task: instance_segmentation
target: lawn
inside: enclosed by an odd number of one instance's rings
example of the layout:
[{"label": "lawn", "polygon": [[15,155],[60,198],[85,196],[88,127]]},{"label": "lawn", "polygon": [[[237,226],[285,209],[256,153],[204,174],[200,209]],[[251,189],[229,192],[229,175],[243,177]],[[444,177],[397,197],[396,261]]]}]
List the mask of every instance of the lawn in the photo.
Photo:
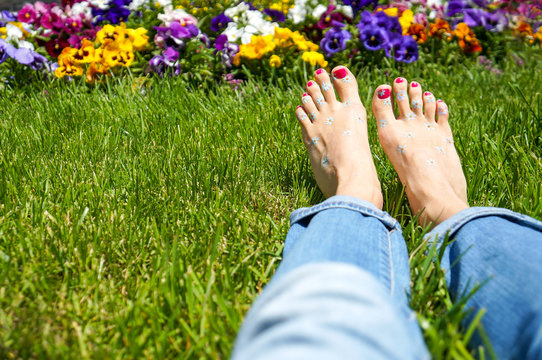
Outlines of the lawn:
[{"label": "lawn", "polygon": [[[224,84],[209,88],[190,87],[178,79],[152,80],[146,87],[136,88],[126,79],[110,81],[107,86],[92,88],[78,82],[2,92],[0,102],[0,358],[188,358],[227,358],[232,351],[235,335],[251,303],[270,279],[279,261],[291,210],[324,200],[314,182],[293,112],[304,89],[301,81],[250,81],[235,91]],[[362,101],[368,105],[375,87],[400,75],[419,82],[449,104],[455,141],[467,177],[470,205],[505,207],[540,219],[542,215],[542,120],[542,60],[539,52],[525,50],[521,67],[511,60],[503,62],[500,76],[473,63],[444,65],[418,63],[371,69],[356,69]],[[441,270],[422,240],[424,231],[414,222],[397,176],[378,143],[374,118],[369,118],[369,135],[384,194],[385,210],[401,221],[411,256],[413,292],[411,302],[417,312],[429,349],[435,358],[484,358],[466,345],[473,329],[459,327],[466,309],[452,305]]]}]

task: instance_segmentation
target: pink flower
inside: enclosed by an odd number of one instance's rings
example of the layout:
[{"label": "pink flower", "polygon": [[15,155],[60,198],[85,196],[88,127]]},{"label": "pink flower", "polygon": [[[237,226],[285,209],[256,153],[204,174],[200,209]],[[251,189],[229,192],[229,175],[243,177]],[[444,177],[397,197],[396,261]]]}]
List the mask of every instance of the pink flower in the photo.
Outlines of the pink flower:
[{"label": "pink flower", "polygon": [[76,34],[73,34],[69,37],[68,42],[71,48],[79,48],[81,45],[82,37]]},{"label": "pink flower", "polygon": [[64,21],[64,27],[65,31],[69,34],[78,33],[82,28],[82,23],[80,19],[78,18],[66,18]]},{"label": "pink flower", "polygon": [[44,3],[45,2],[38,1],[34,3],[34,8],[37,13],[41,16],[45,14],[49,11],[50,6],[49,5]]},{"label": "pink flower", "polygon": [[19,22],[28,23],[33,23],[36,21],[37,17],[37,13],[34,8],[32,4],[26,4],[18,13],[17,18]]},{"label": "pink flower", "polygon": [[414,21],[415,23],[423,25],[426,29],[428,25],[428,21],[426,16],[425,13],[418,13],[414,15]]}]

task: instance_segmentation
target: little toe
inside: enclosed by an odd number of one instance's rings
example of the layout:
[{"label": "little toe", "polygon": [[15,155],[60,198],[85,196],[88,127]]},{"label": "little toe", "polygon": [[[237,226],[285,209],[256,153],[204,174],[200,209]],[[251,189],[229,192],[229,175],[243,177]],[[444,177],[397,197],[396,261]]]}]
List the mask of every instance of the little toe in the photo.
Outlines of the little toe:
[{"label": "little toe", "polygon": [[307,93],[304,93],[302,97],[302,106],[306,114],[308,114],[310,120],[313,121],[317,118],[318,112],[316,105],[313,100],[311,96]]},{"label": "little toe", "polygon": [[338,66],[332,70],[333,78],[333,82],[337,93],[339,97],[343,103],[350,102],[360,102],[359,98],[357,82],[354,75],[347,68],[343,66]]},{"label": "little toe", "polygon": [[427,92],[424,92],[423,100],[424,104],[424,115],[427,120],[433,122],[435,121],[436,101],[435,97],[431,92],[425,91]]},{"label": "little toe", "polygon": [[375,91],[372,103],[372,107],[374,115],[376,119],[379,130],[385,128],[391,121],[395,121],[395,119],[391,102],[391,87],[387,85],[380,85]]},{"label": "little toe", "polygon": [[319,85],[314,81],[310,80],[307,84],[307,93],[311,96],[313,100],[316,105],[317,109],[321,109],[322,107],[326,106],[326,102]]},{"label": "little toe", "polygon": [[422,104],[423,104],[422,95],[422,90],[420,84],[416,82],[411,82],[409,90],[409,94],[411,101],[411,108],[417,117],[419,117],[424,114],[423,113],[423,109]]},{"label": "little toe", "polygon": [[296,110],[296,116],[300,123],[302,128],[303,140],[304,143],[307,148],[309,148],[311,144],[311,135],[312,131],[311,130],[312,124],[308,116],[302,106],[298,106]]},{"label": "little toe", "polygon": [[315,81],[319,84],[325,100],[326,102],[331,104],[336,102],[336,96],[328,73],[323,69],[318,69],[315,73]]},{"label": "little toe", "polygon": [[409,115],[411,112],[407,94],[407,88],[408,84],[405,78],[399,77],[394,82],[393,88],[396,99],[399,112],[399,118],[405,119],[408,113]]},{"label": "little toe", "polygon": [[437,108],[437,123],[442,126],[449,127],[448,118],[449,120],[449,110],[447,104],[442,100],[438,100],[436,104]]}]

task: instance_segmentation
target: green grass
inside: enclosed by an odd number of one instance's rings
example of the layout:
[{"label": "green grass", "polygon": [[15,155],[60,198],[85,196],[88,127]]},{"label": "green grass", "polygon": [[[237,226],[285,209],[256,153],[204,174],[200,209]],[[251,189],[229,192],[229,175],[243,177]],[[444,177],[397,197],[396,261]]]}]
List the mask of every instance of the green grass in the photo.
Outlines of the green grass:
[{"label": "green grass", "polygon": [[[40,91],[4,92],[0,101],[0,358],[227,358],[244,315],[263,286],[269,281],[279,260],[292,209],[317,203],[324,198],[316,188],[293,111],[302,92],[301,82],[290,86],[249,83],[236,92],[221,86],[208,90],[188,88],[174,79],[153,82],[144,94],[133,91],[130,81],[111,82],[111,86],[89,90],[77,83],[50,87],[47,95]],[[401,71],[393,68],[377,70],[358,69],[362,100],[368,105],[375,86],[400,74],[418,82],[448,102],[457,146],[468,181],[470,205],[506,207],[538,218],[542,217],[541,158],[542,97],[539,86],[542,78],[540,57],[531,57],[521,69],[508,61],[500,77],[473,65],[446,67],[418,64]],[[452,305],[442,273],[422,243],[423,231],[414,222],[396,175],[379,146],[374,121],[370,121],[370,139],[385,198],[385,210],[400,219],[411,255],[413,283],[412,306],[418,313],[428,346],[435,358],[464,358],[478,355],[466,346],[471,330],[459,327],[465,309]]]}]

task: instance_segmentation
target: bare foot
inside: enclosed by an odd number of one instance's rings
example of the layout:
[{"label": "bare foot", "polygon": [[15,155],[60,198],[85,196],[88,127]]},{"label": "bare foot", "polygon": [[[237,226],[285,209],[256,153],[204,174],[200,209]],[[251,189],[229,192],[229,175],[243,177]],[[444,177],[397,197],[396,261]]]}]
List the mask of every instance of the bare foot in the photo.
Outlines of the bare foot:
[{"label": "bare foot", "polygon": [[[414,213],[423,212],[419,218],[422,225],[431,222],[435,225],[447,219],[458,212],[468,207],[465,177],[455,148],[451,129],[448,122],[448,106],[441,100],[435,101],[434,95],[429,92],[422,93],[421,86],[415,82],[408,83],[405,78],[397,78],[394,83],[393,94],[389,85],[381,85],[376,89],[372,106],[377,123],[380,142],[384,150],[397,172],[406,190],[410,205]],[[398,118],[394,115],[392,95],[396,99],[399,112]],[[435,111],[438,115],[435,122]]]},{"label": "bare foot", "polygon": [[[334,195],[346,195],[356,197],[368,201],[381,208],[383,203],[380,185],[369,147],[367,131],[366,111],[360,100],[356,79],[350,71],[344,67],[337,67],[332,71],[333,81],[324,69],[317,70],[315,74],[315,81],[309,81],[307,85],[307,92],[302,97],[302,105],[297,108],[296,115],[302,125],[303,140],[309,154],[312,167],[318,185],[326,197],[330,197]],[[335,91],[341,100],[338,102]]]}]

